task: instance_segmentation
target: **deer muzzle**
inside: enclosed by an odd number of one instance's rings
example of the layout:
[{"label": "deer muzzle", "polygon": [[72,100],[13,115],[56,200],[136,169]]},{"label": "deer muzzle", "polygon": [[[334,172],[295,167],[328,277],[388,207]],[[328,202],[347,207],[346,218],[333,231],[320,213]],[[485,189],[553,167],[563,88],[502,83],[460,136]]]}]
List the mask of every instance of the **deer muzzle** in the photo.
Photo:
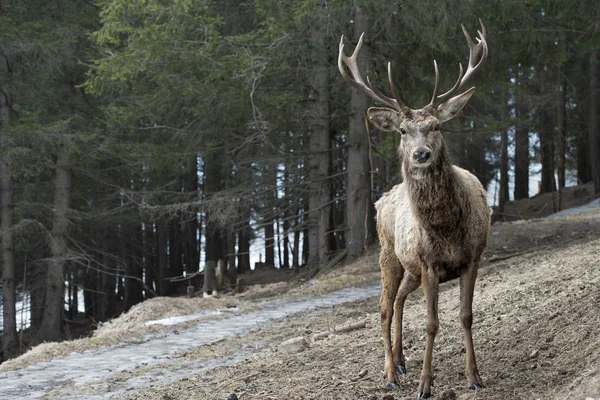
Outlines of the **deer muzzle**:
[{"label": "deer muzzle", "polygon": [[431,155],[431,151],[425,148],[417,148],[413,153],[413,158],[417,163],[422,164],[427,163],[429,160]]}]

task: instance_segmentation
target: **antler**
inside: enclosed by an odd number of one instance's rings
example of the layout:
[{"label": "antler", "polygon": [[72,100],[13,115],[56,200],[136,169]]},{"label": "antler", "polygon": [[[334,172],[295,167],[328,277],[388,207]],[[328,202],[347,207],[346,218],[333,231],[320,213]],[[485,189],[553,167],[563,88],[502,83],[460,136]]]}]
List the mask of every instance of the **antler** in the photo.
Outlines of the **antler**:
[{"label": "antler", "polygon": [[[461,24],[462,29],[467,41],[468,46],[470,50],[468,68],[463,77],[463,69],[462,64],[459,63],[460,70],[458,79],[454,86],[448,91],[438,96],[437,93],[439,85],[439,73],[437,64],[435,60],[434,61],[435,77],[436,75],[434,90],[430,105],[436,107],[450,99],[457,91],[461,89],[486,62],[488,54],[488,46],[486,40],[486,29],[481,19],[479,20],[482,30],[478,31],[477,44],[475,44],[465,27]],[[475,64],[475,63],[478,58],[480,60]]]},{"label": "antler", "polygon": [[[362,91],[374,100],[378,102],[389,106],[402,113],[408,108],[402,101],[399,96],[395,85],[393,81],[391,69],[391,63],[388,63],[388,76],[390,87],[395,98],[391,98],[384,95],[375,89],[367,76],[367,85],[362,78],[357,63],[357,59],[362,46],[364,33],[360,37],[357,45],[351,57],[344,55],[344,37],[342,36],[340,41],[339,50],[338,67],[345,81]],[[346,66],[350,71],[352,75],[350,78],[346,70]]]}]

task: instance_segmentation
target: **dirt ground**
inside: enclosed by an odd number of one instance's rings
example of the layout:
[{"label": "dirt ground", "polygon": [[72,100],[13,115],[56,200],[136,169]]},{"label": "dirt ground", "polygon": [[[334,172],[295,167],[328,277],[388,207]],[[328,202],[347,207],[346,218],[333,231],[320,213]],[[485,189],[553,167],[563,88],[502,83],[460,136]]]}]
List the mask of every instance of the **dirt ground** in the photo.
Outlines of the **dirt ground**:
[{"label": "dirt ground", "polygon": [[[600,398],[600,241],[596,239],[562,248],[546,249],[503,261],[482,269],[476,288],[474,311],[474,338],[480,371],[487,388],[480,392],[470,392],[466,387],[462,333],[458,323],[459,295],[456,281],[443,284],[440,296],[440,332],[437,337],[434,355],[435,393],[439,399],[580,399]],[[225,399],[234,391],[240,399],[381,399],[385,394],[397,399],[413,399],[416,392],[423,354],[425,317],[422,290],[410,296],[405,309],[404,343],[407,359],[408,375],[400,377],[401,390],[393,392],[383,390],[383,354],[376,298],[340,306],[328,311],[303,314],[260,328],[241,338],[228,338],[210,347],[209,356],[214,356],[251,343],[257,350],[254,355],[232,366],[220,367],[179,382],[132,395],[128,399]],[[321,341],[311,342],[310,336],[331,326],[367,320],[367,328],[337,335]],[[304,336],[310,344],[308,349],[298,353],[281,352],[278,345],[288,338]],[[207,348],[189,352],[183,357],[207,357]]]}]

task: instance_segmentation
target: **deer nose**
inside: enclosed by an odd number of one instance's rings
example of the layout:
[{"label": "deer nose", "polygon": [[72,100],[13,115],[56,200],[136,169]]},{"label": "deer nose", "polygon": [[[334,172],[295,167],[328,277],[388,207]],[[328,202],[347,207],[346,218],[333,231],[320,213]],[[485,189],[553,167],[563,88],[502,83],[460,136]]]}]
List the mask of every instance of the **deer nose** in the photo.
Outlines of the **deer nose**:
[{"label": "deer nose", "polygon": [[427,162],[430,157],[431,153],[429,150],[418,150],[413,153],[414,160],[420,163],[424,163]]}]

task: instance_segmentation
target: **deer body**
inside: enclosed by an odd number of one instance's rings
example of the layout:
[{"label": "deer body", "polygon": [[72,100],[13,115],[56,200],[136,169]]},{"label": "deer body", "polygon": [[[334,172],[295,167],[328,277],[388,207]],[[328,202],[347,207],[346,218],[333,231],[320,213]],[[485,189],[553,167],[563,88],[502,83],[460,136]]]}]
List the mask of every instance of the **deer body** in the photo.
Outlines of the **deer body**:
[{"label": "deer body", "polygon": [[[476,261],[485,247],[490,221],[490,215],[485,192],[476,177],[467,171],[455,166],[449,166],[450,177],[445,177],[444,181],[434,176],[424,176],[419,178],[420,182],[409,183],[410,178],[406,178],[404,183],[397,185],[384,195],[376,204],[378,233],[381,243],[385,242],[385,247],[391,249],[405,271],[420,279],[421,272],[421,258],[425,257],[435,261],[439,265],[442,283],[447,278],[457,277],[461,268]],[[420,185],[419,189],[411,191],[410,185]],[[426,199],[431,196],[433,201]]]},{"label": "deer body", "polygon": [[[347,57],[343,52],[343,36],[340,45],[338,66],[345,80],[388,108],[372,107],[367,111],[368,120],[381,130],[398,133],[402,138],[398,150],[402,162],[403,183],[394,187],[377,202],[377,226],[381,247],[379,260],[382,282],[380,307],[385,356],[385,372],[388,388],[397,388],[396,373],[406,373],[405,360],[402,348],[402,323],[404,303],[408,295],[422,285],[424,291],[427,311],[425,352],[417,398],[431,397],[433,344],[439,327],[438,312],[439,283],[460,276],[460,296],[461,308],[459,318],[462,326],[466,351],[466,375],[470,389],[478,390],[484,387],[477,368],[472,339],[472,302],[479,261],[486,244],[491,214],[482,185],[472,173],[451,164],[440,125],[456,116],[466,104],[474,92],[474,87],[455,95],[485,62],[488,54],[485,28],[482,23],[476,45],[463,26],[463,30],[470,50],[468,68],[464,76],[461,64],[457,83],[444,94],[438,95],[439,78],[437,64],[434,60],[436,79],[432,101],[425,108],[413,110],[404,105],[393,82],[390,63],[388,66],[388,78],[394,98],[388,97],[375,90],[369,81],[364,83],[356,61],[362,44],[362,35],[352,57]],[[394,339],[392,344],[391,331],[393,321]]]}]

